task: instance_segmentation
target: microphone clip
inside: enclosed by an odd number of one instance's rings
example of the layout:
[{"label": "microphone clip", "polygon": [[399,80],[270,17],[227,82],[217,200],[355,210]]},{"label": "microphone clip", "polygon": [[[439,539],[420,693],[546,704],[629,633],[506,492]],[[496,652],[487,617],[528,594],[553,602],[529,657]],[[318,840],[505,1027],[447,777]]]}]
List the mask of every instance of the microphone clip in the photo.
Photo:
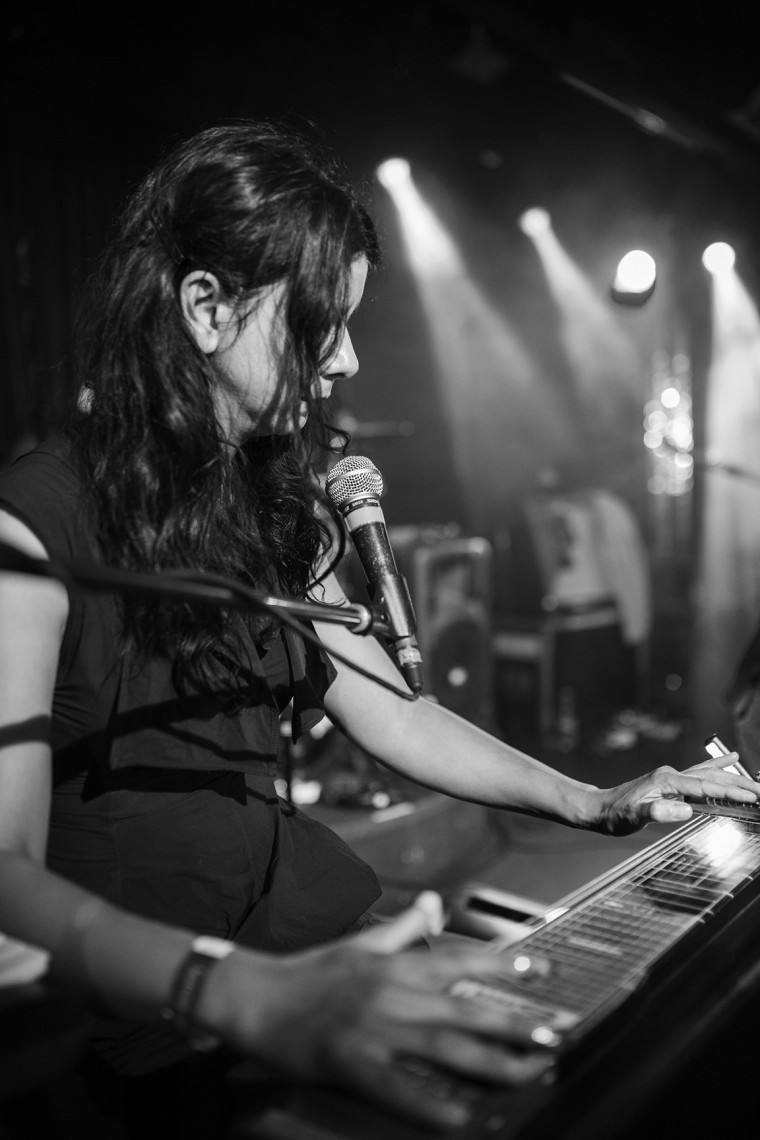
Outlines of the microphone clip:
[{"label": "microphone clip", "polygon": [[374,624],[374,629],[384,635],[392,644],[396,658],[411,689],[416,693],[421,692],[423,686],[422,659],[416,640],[416,620],[407,580],[399,573],[385,573],[382,578],[367,582],[367,591],[374,611],[380,611],[381,623]]}]

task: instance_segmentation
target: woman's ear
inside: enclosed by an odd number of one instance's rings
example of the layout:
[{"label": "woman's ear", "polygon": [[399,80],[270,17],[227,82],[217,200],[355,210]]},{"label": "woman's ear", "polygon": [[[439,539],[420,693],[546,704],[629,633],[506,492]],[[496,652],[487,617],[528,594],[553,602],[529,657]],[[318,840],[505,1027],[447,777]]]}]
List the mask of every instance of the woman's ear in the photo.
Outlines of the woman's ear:
[{"label": "woman's ear", "polygon": [[191,334],[202,352],[210,355],[218,348],[220,338],[229,325],[233,315],[232,307],[223,300],[221,288],[214,274],[201,270],[194,270],[182,280],[179,292],[182,315]]}]

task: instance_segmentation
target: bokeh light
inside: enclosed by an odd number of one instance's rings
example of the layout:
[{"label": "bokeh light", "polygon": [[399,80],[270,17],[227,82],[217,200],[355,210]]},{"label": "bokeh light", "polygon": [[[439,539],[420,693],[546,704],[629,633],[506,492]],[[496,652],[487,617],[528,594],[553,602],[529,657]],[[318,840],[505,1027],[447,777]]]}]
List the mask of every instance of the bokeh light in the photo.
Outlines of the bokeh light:
[{"label": "bokeh light", "polygon": [[391,157],[379,164],[376,170],[376,175],[381,184],[388,189],[397,187],[409,181],[411,173],[410,164],[407,159],[400,157]]},{"label": "bokeh light", "polygon": [[706,269],[713,274],[721,274],[727,272],[733,268],[735,261],[735,250],[726,242],[715,242],[708,246],[703,253],[702,262]]},{"label": "bokeh light", "polygon": [[620,291],[634,293],[644,293],[653,287],[656,279],[656,264],[653,257],[643,250],[631,250],[619,262],[615,277],[614,288]]},{"label": "bokeh light", "polygon": [[549,213],[544,209],[540,207],[532,207],[524,212],[519,218],[518,223],[521,230],[528,236],[536,236],[541,234],[547,232],[551,225],[551,221]]}]

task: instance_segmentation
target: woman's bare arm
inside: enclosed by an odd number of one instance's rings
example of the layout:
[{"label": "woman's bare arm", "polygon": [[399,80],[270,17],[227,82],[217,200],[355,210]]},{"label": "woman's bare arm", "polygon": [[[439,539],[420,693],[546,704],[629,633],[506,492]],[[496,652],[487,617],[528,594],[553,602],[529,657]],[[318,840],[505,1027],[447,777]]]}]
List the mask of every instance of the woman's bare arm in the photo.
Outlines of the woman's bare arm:
[{"label": "woman's bare arm", "polygon": [[[612,834],[624,834],[652,822],[677,822],[690,818],[692,810],[682,797],[728,797],[744,803],[757,801],[757,785],[747,778],[722,770],[729,758],[702,761],[684,773],[667,766],[615,788],[601,789],[566,776],[427,699],[409,701],[379,686],[334,658],[338,676],[326,694],[326,711],[360,746],[384,763],[421,784],[462,799],[525,812]],[[404,679],[375,638],[358,636],[339,624],[316,622],[315,626],[324,645],[403,689]],[[316,601],[340,602],[344,595],[333,577],[313,594]]]}]

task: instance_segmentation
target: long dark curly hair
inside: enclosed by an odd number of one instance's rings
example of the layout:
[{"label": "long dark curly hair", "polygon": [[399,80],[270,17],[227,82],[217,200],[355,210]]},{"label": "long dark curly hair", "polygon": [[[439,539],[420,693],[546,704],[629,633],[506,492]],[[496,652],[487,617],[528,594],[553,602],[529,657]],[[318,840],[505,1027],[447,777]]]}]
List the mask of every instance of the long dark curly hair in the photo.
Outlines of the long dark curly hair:
[{"label": "long dark curly hair", "polygon": [[[273,124],[238,120],[203,130],[172,150],[143,181],[124,208],[115,233],[89,285],[77,331],[77,363],[88,409],[69,429],[92,497],[97,536],[105,563],[122,569],[157,572],[188,570],[219,574],[249,585],[303,597],[332,538],[316,506],[332,512],[317,479],[318,459],[329,435],[313,382],[339,345],[345,325],[352,263],[363,255],[374,268],[378,259],[377,235],[368,214],[330,156],[304,136]],[[234,450],[221,441],[212,396],[216,379],[213,362],[198,347],[182,317],[178,290],[185,275],[196,268],[215,274],[226,300],[242,315],[250,298],[267,285],[282,284],[285,343],[280,357],[278,382],[295,424],[302,401],[309,405],[308,427],[285,436],[257,438]],[[159,652],[174,658],[181,676],[205,683],[219,674],[219,658],[239,657],[241,627],[231,614],[214,608],[128,600],[123,603],[126,640],[147,654]]]}]

